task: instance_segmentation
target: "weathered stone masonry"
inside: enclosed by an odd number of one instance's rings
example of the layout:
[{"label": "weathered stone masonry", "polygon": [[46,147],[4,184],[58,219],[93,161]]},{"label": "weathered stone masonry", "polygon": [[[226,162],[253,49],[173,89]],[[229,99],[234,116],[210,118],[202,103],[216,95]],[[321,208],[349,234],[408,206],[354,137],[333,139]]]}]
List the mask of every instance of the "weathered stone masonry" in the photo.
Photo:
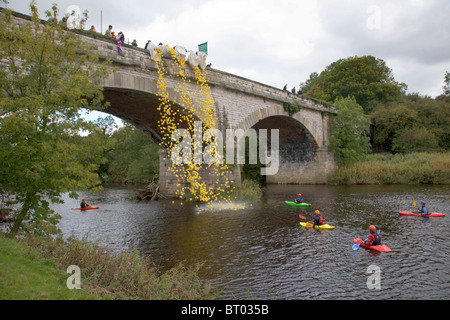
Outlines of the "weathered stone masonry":
[{"label": "weathered stone masonry", "polygon": [[[207,68],[207,79],[214,102],[216,125],[224,134],[226,128],[247,130],[251,128],[258,129],[280,129],[280,165],[278,173],[272,176],[267,176],[267,183],[326,184],[328,174],[336,167],[329,148],[330,126],[331,117],[336,114],[335,110],[307,99],[303,99],[276,88],[218,70]],[[158,75],[156,66],[147,50],[124,45],[124,55],[119,55],[114,40],[98,39],[81,32],[80,37],[98,51],[101,59],[110,59],[119,70],[103,81],[105,98],[111,105],[104,111],[130,122],[145,133],[149,138],[158,143],[161,139],[157,124],[160,115],[156,109],[159,103],[157,85]],[[160,154],[160,191],[168,195],[174,194],[176,186],[176,178],[166,169],[171,165],[161,149]],[[175,91],[180,80],[174,74],[173,61],[164,58],[164,66],[168,71],[166,82],[171,101],[177,102]],[[301,103],[302,109],[291,117],[283,108],[283,102],[295,102]],[[187,64],[186,68],[195,99],[196,84],[191,67]],[[236,165],[230,179],[240,183],[240,167]],[[206,182],[212,183],[216,179],[205,172],[203,176]],[[26,23],[26,16],[16,15],[19,24]]]}]

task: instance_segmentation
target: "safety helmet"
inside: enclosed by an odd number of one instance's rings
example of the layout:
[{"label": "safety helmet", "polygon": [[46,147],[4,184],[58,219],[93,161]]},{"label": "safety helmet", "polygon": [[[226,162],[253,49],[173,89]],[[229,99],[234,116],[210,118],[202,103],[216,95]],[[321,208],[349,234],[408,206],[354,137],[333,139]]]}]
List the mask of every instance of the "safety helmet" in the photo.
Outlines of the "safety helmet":
[{"label": "safety helmet", "polygon": [[424,205],[425,205],[425,202],[422,201],[421,204]]},{"label": "safety helmet", "polygon": [[320,214],[320,211],[319,210],[315,210],[316,215],[317,214]]},{"label": "safety helmet", "polygon": [[82,199],[82,201],[85,201],[85,199]]},{"label": "safety helmet", "polygon": [[376,227],[374,225],[370,225],[369,228],[369,229],[371,232],[375,232],[376,231]]},{"label": "safety helmet", "polygon": [[302,197],[301,196],[303,195],[299,193],[298,196]]}]

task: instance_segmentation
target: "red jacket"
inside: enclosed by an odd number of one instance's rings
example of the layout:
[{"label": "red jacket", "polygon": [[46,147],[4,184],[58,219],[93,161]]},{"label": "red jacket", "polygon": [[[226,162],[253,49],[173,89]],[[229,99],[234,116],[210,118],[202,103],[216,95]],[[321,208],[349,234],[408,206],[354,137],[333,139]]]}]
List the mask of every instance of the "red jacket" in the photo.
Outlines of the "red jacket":
[{"label": "red jacket", "polygon": [[374,232],[368,236],[368,239],[365,244],[368,246],[379,245],[381,245],[381,237],[378,233]]}]

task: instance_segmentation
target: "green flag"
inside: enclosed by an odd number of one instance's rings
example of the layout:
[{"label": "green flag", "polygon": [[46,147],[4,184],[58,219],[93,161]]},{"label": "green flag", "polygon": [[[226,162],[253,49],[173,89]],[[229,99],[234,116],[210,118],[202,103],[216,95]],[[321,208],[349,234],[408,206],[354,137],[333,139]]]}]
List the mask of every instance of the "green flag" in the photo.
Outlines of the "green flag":
[{"label": "green flag", "polygon": [[205,52],[203,53],[207,54],[207,42],[203,43],[198,45],[199,48],[198,49],[199,52]]}]

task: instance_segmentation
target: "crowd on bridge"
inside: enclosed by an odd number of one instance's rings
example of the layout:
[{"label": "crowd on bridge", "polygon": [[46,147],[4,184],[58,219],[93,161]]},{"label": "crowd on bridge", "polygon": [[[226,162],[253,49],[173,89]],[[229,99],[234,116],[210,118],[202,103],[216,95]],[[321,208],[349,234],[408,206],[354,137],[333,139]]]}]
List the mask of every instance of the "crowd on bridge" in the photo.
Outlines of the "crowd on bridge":
[{"label": "crowd on bridge", "polygon": [[[211,67],[212,64],[206,64],[206,60],[207,54],[202,52],[195,52],[191,50],[189,52],[185,47],[178,45],[172,47],[177,56],[186,59],[186,56],[189,54],[187,61],[193,66],[198,66],[204,69],[207,67]],[[113,26],[110,24],[104,34],[104,35],[108,37],[112,37],[117,43],[118,52],[120,55],[124,55],[123,49],[123,44],[128,44],[134,47],[139,47],[136,38],[131,43],[127,41],[123,32],[121,31],[116,35],[113,30]],[[159,49],[162,53],[162,57],[171,58],[171,53],[168,45],[164,45],[161,42],[157,45],[150,40],[149,39],[143,48],[148,51],[152,60],[156,60],[156,55]],[[89,30],[90,31],[96,32],[94,24]]]},{"label": "crowd on bridge", "polygon": [[295,86],[292,88],[290,92],[287,89],[287,84],[286,84],[283,89],[283,90],[287,92],[288,96],[289,95],[292,93],[294,95],[296,95],[302,98],[303,101],[304,98],[302,90],[302,87],[300,86],[298,91],[297,92]]}]

